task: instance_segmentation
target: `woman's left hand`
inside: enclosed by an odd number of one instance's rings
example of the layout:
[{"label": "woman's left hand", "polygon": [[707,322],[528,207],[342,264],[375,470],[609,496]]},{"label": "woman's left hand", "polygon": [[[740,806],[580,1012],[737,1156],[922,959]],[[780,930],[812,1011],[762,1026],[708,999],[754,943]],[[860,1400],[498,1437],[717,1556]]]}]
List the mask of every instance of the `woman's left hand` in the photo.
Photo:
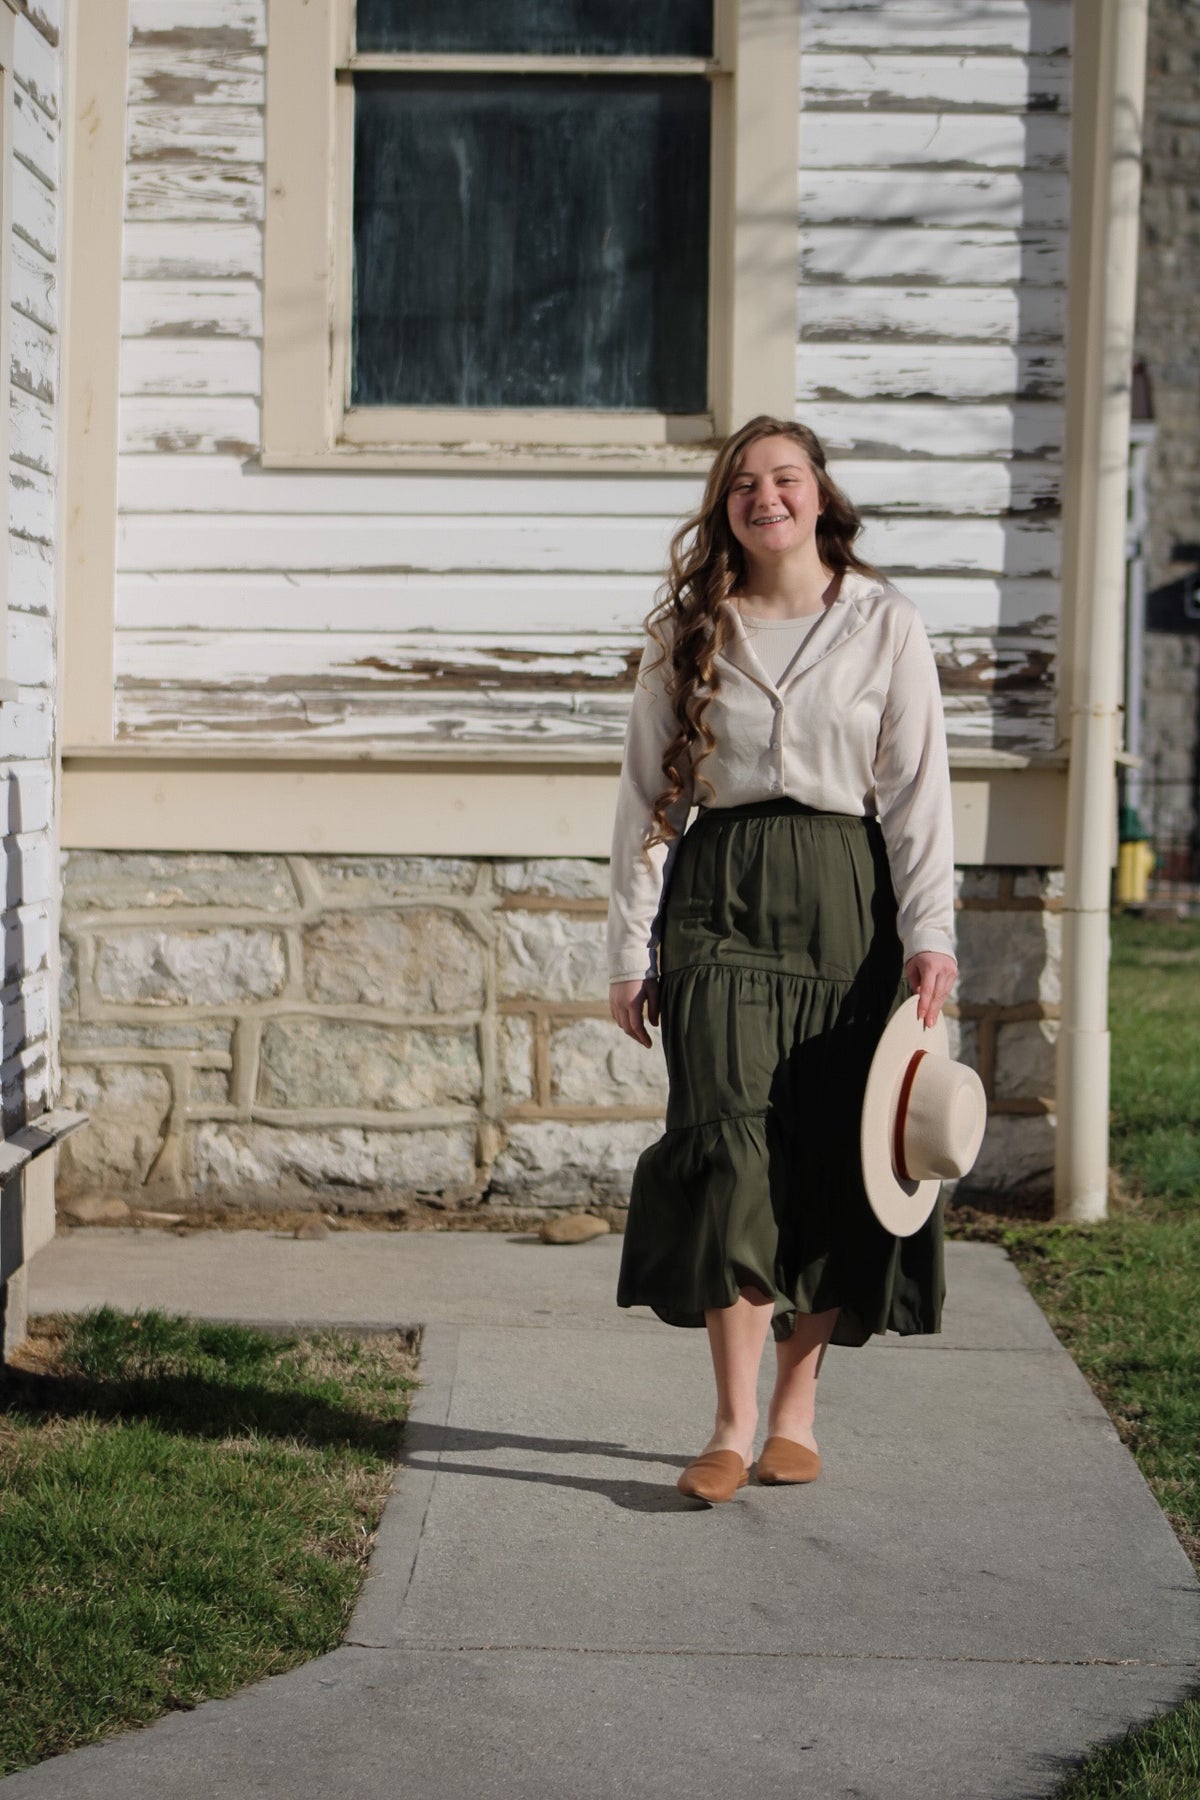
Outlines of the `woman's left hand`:
[{"label": "woman's left hand", "polygon": [[905,975],[912,989],[918,995],[918,1017],[928,1028],[936,1024],[945,1001],[957,978],[958,966],[954,958],[945,954],[931,951],[921,951],[909,958],[905,965]]}]

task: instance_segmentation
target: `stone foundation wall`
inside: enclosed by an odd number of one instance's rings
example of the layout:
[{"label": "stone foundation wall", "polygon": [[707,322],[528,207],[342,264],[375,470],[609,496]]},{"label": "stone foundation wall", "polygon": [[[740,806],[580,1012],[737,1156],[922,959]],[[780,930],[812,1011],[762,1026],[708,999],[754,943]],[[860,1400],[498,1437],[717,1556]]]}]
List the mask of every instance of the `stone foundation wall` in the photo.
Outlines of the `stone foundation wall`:
[{"label": "stone foundation wall", "polygon": [[[359,1212],[402,1211],[416,1203],[501,1209],[624,1205],[635,1158],[660,1132],[666,1085],[660,1056],[627,1040],[608,1019],[604,941],[607,865],[594,861],[73,852],[65,861],[62,1021],[63,1104],[87,1110],[91,1124],[62,1147],[60,1194],[114,1194],[138,1206],[321,1204]],[[1058,878],[1045,872],[977,870],[960,877],[960,989],[953,1032],[987,1084],[992,1116],[973,1190],[1045,1189],[1052,1169],[1054,1040],[1058,1015]]]}]

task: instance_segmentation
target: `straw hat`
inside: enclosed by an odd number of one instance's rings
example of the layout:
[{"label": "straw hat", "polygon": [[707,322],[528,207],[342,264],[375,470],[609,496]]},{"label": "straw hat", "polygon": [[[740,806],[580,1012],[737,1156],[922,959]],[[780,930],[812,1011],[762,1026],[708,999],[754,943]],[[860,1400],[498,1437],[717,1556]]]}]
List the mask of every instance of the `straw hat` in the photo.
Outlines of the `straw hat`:
[{"label": "straw hat", "polygon": [[950,1058],[945,1018],[929,1029],[918,1020],[915,994],[898,1009],[882,1035],[870,1068],[864,1098],[861,1126],[862,1165],[868,1200],[881,1223],[896,1236],[909,1236],[920,1228],[935,1205],[942,1179],[956,1179],[968,1173],[978,1155],[986,1121],[986,1098],[977,1072]]}]

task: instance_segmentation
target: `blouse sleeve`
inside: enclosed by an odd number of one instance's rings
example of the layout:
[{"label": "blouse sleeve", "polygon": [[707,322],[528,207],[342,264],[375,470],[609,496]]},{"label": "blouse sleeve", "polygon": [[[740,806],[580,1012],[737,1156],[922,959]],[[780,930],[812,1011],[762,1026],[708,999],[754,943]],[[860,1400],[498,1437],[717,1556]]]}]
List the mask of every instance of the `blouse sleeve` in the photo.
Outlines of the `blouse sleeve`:
[{"label": "blouse sleeve", "polygon": [[659,663],[660,647],[647,633],[626,731],[611,850],[611,881],[607,925],[607,944],[610,982],[657,977],[661,906],[668,878],[691,807],[693,784],[690,779],[667,815],[677,834],[671,841],[643,849],[653,818],[654,802],[665,786],[662,753],[676,731],[676,721],[665,691],[666,663]]},{"label": "blouse sleeve", "polygon": [[913,607],[896,656],[881,723],[875,765],[876,803],[898,905],[897,927],[906,960],[921,950],[955,955],[952,808],[944,717],[935,660],[921,618]]}]

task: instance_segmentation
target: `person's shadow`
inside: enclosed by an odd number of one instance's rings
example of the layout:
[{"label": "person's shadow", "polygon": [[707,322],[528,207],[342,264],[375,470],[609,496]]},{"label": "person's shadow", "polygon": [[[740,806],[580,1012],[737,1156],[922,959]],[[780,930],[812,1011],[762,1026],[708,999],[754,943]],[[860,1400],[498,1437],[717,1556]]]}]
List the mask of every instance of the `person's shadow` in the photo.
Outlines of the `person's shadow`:
[{"label": "person's shadow", "polygon": [[412,1421],[405,1428],[402,1467],[429,1472],[541,1484],[600,1494],[625,1510],[643,1513],[685,1513],[704,1509],[704,1504],[679,1493],[672,1484],[630,1478],[586,1476],[495,1466],[456,1459],[456,1455],[500,1449],[524,1450],[547,1454],[611,1458],[619,1462],[645,1463],[683,1469],[687,1457],[631,1449],[619,1443],[540,1437]]}]

